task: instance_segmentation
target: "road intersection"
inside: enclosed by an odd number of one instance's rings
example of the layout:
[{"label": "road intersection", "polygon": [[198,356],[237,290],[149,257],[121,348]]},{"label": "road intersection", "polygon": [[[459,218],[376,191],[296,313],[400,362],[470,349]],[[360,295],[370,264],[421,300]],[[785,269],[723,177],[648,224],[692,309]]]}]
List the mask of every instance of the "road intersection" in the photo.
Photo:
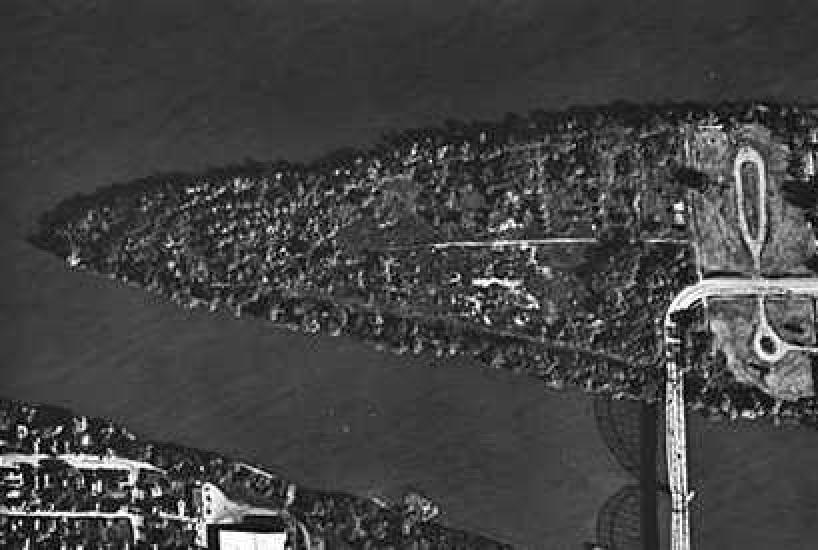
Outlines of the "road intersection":
[{"label": "road intersection", "polygon": [[[764,297],[772,295],[809,295],[818,298],[818,278],[769,279],[715,278],[705,280],[685,288],[675,298],[667,310],[664,320],[664,340],[667,376],[666,387],[666,438],[669,482],[672,501],[672,550],[688,550],[690,546],[689,519],[689,506],[693,495],[688,488],[683,369],[677,360],[681,344],[673,314],[687,309],[698,302],[713,297],[757,296],[762,313]],[[774,356],[783,356],[787,351],[796,350],[816,352],[817,348],[794,345],[783,340],[766,321],[766,314],[763,323],[759,323],[754,340],[760,349],[761,338],[771,338],[775,349]]]},{"label": "road intersection", "polygon": [[[769,228],[766,210],[768,177],[763,156],[751,146],[741,146],[733,159],[733,174],[735,187],[739,229],[753,259],[753,274],[749,277],[719,277],[704,279],[699,265],[699,282],[684,289],[676,296],[666,311],[663,324],[666,377],[665,417],[666,425],[666,445],[669,482],[672,503],[671,550],[690,550],[690,506],[694,493],[688,487],[684,383],[684,366],[678,363],[682,342],[674,318],[674,314],[713,297],[720,298],[751,296],[756,298],[759,320],[754,330],[753,350],[761,360],[771,363],[781,360],[789,351],[818,352],[818,347],[805,346],[788,342],[779,335],[769,323],[765,309],[765,297],[770,296],[811,296],[818,299],[818,278],[764,278],[761,273],[761,255]],[[744,206],[744,192],[743,169],[749,164],[757,171],[758,179],[756,214],[756,235],[751,234]],[[694,237],[692,245],[696,248],[699,244]]]}]

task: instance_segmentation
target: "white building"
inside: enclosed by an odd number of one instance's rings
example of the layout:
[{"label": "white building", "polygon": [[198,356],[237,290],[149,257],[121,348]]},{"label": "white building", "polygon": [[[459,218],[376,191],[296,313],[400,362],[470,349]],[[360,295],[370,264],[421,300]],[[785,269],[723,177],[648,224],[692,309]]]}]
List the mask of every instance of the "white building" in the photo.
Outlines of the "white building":
[{"label": "white building", "polygon": [[815,176],[818,172],[818,151],[810,151],[806,153],[804,161],[804,167],[805,175],[809,177]]},{"label": "white building", "polygon": [[231,501],[215,484],[205,483],[198,489],[194,499],[198,517],[197,536],[197,545],[212,550],[284,550],[289,536],[296,536],[294,522],[285,511],[255,507]]},{"label": "white building", "polygon": [[287,539],[287,532],[277,530],[274,526],[264,527],[256,527],[238,524],[239,525],[230,525],[220,526],[215,529],[216,539],[208,548],[222,550],[285,550]]}]

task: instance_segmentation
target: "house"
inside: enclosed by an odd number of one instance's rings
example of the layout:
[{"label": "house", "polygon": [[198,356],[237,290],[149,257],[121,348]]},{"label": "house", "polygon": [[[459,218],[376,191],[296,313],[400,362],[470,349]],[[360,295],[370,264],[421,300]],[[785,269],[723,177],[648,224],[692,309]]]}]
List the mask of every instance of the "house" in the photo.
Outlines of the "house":
[{"label": "house", "polygon": [[686,208],[684,202],[678,201],[673,204],[673,225],[679,227],[684,227],[686,224],[686,216],[685,218]]},{"label": "house", "polygon": [[1,485],[5,487],[19,489],[24,485],[24,480],[22,471],[18,468],[14,467],[0,467],[0,477]]}]

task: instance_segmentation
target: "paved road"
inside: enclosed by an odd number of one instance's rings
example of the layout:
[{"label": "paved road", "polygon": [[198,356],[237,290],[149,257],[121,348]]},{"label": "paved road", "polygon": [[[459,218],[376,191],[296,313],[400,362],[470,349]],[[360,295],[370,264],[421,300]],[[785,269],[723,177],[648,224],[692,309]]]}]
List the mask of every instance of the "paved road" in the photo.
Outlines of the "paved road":
[{"label": "paved road", "polygon": [[[684,310],[703,299],[715,296],[723,297],[752,295],[760,297],[760,306],[763,312],[763,297],[769,295],[809,294],[818,297],[818,278],[773,279],[715,278],[701,281],[682,290],[675,298],[667,310],[664,321],[667,379],[666,402],[666,438],[669,482],[671,490],[672,505],[671,550],[690,550],[690,514],[689,505],[694,495],[689,491],[687,475],[687,454],[683,375],[676,360],[678,347],[681,342],[676,336],[676,327],[671,317],[673,313]],[[766,331],[773,331],[767,324]]]},{"label": "paved road", "polygon": [[[767,231],[767,207],[766,203],[767,183],[767,178],[764,160],[756,150],[749,147],[742,147],[738,152],[734,162],[733,176],[736,188],[737,208],[741,233],[752,254],[755,273],[760,273],[761,267],[761,255],[765,242]],[[751,232],[748,224],[747,215],[744,206],[744,182],[741,172],[742,166],[746,163],[754,164],[759,178],[757,191],[758,203],[756,208],[757,216],[757,226],[755,236]]]},{"label": "paved road", "polygon": [[784,295],[808,294],[812,295],[818,293],[818,278],[759,279],[735,278],[726,278],[720,277],[703,280],[699,283],[687,287],[678,294],[669,307],[666,314],[666,318],[672,313],[686,309],[703,298],[714,296],[726,297],[733,296]]},{"label": "paved road", "polygon": [[[383,355],[349,339],[314,338],[201,311],[182,310],[135,289],[65,270],[64,266],[21,241],[38,214],[69,195],[162,170],[192,170],[251,157],[305,160],[339,146],[367,144],[384,129],[439,124],[447,117],[498,118],[505,112],[613,101],[736,97],[747,95],[814,98],[818,95],[818,52],[810,44],[818,25],[803,2],[747,0],[740,4],[693,0],[662,4],[564,0],[536,3],[479,2],[339,3],[271,3],[212,0],[118,3],[73,0],[45,3],[11,0],[1,3],[4,126],[0,156],[0,234],[2,298],[3,392],[18,398],[63,405],[81,413],[115,418],[142,436],[213,449],[262,464],[306,485],[398,497],[409,482],[439,501],[450,524],[478,528],[524,548],[575,549],[592,536],[599,506],[628,479],[597,435],[590,398],[577,392],[546,392],[530,381],[476,368],[469,361]],[[774,429],[761,423],[713,424],[691,418],[692,471],[708,520],[698,530],[708,548],[799,548],[818,537],[813,511],[818,505],[818,438],[804,429]],[[783,44],[783,48],[755,48],[766,43]]]},{"label": "paved road", "polygon": [[149,463],[131,460],[119,457],[110,458],[84,454],[62,454],[58,455],[11,453],[0,455],[0,466],[13,466],[24,463],[36,466],[43,460],[54,459],[65,462],[71,466],[80,469],[127,470],[129,474],[129,481],[131,485],[135,484],[140,470],[164,471]]}]

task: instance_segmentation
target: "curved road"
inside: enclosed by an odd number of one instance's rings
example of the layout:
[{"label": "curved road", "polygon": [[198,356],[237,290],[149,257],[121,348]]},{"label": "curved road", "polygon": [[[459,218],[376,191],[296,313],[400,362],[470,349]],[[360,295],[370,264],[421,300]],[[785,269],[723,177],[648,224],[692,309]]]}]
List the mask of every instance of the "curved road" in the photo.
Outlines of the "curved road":
[{"label": "curved road", "polygon": [[[683,373],[675,359],[681,342],[676,333],[676,326],[671,317],[673,313],[687,309],[700,300],[714,296],[718,297],[753,295],[762,298],[767,295],[783,295],[806,294],[818,296],[818,278],[768,279],[712,278],[687,287],[678,294],[667,309],[664,320],[664,337],[667,375],[666,388],[666,439],[669,483],[671,491],[672,507],[671,550],[690,550],[689,506],[694,494],[688,490],[685,412],[684,405],[684,388]],[[767,326],[766,330],[773,330]]]}]

